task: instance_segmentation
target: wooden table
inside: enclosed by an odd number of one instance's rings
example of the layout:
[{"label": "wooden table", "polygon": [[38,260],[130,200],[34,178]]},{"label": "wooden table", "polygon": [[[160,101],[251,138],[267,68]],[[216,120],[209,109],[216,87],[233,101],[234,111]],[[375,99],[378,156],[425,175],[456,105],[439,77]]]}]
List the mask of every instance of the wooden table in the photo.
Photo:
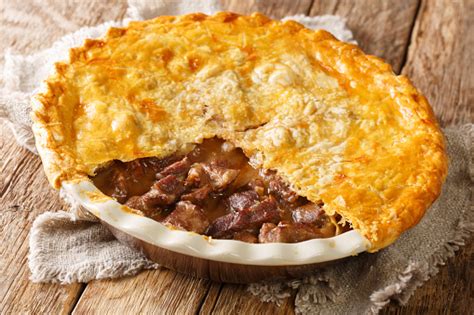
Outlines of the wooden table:
[{"label": "wooden table", "polygon": [[[0,201],[0,313],[98,313],[202,313],[235,314],[272,313],[292,313],[293,297],[288,298],[282,306],[261,302],[246,291],[245,286],[213,283],[209,281],[190,278],[165,269],[143,272],[135,277],[71,285],[35,284],[28,280],[29,270],[27,266],[28,234],[34,218],[45,210],[64,208],[57,192],[52,190],[46,180],[38,157],[16,145],[8,128],[2,124],[0,128],[0,166],[1,170]],[[347,0],[320,1],[316,0],[260,1],[222,0],[225,9],[243,13],[258,11],[277,18],[293,14],[319,15],[324,14],[336,14],[347,17],[347,21],[361,47],[367,52],[385,58],[393,67],[395,72],[408,75],[429,100],[442,126],[454,125],[473,121],[474,87],[473,79],[474,27],[474,1],[428,0],[353,1]],[[100,1],[17,1],[0,1],[0,53],[9,46],[17,53],[30,53],[46,47],[62,35],[86,25],[95,25],[103,21],[123,18],[127,6],[125,2],[104,4]],[[439,273],[418,290],[405,307],[392,302],[382,313],[448,313],[463,314],[472,313],[474,306],[473,273],[474,243],[470,242],[443,266]]]}]

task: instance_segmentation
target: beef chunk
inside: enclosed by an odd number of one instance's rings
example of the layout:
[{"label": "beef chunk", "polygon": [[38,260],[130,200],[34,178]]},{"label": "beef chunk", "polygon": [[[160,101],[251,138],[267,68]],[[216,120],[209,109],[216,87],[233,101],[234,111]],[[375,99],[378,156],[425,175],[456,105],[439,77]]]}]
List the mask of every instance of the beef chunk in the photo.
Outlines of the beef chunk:
[{"label": "beef chunk", "polygon": [[259,228],[264,222],[278,222],[280,219],[278,205],[273,197],[268,197],[262,201],[238,212],[230,213],[215,220],[208,229],[207,234],[217,238],[224,237],[229,234],[235,232],[248,229]]},{"label": "beef chunk", "polygon": [[235,216],[237,220],[234,220],[234,229],[239,230],[253,228],[257,228],[261,226],[264,222],[278,222],[280,218],[279,212],[278,205],[275,199],[270,196],[258,203],[248,208],[241,211]]},{"label": "beef chunk", "polygon": [[177,155],[173,155],[168,157],[162,158],[153,157],[145,158],[141,159],[143,165],[154,170],[155,174],[161,171],[168,166],[180,160],[183,157],[175,156]]},{"label": "beef chunk", "polygon": [[270,235],[270,232],[275,229],[277,225],[273,223],[264,223],[261,228],[259,234],[259,242],[262,243],[266,243],[271,242],[270,240],[272,235]]},{"label": "beef chunk", "polygon": [[167,176],[161,179],[155,183],[152,187],[153,188],[159,190],[169,195],[171,195],[176,196],[170,199],[172,199],[176,200],[176,198],[175,197],[179,197],[184,191],[185,189],[183,180],[181,180],[175,175],[167,175]]},{"label": "beef chunk", "polygon": [[144,214],[146,216],[152,219],[159,221],[162,217],[163,209],[157,206],[152,207],[145,203],[143,198],[141,197],[143,196],[132,196],[126,201],[125,205],[133,209],[141,210]]},{"label": "beef chunk", "polygon": [[191,166],[191,167],[188,173],[185,183],[186,186],[191,187],[196,187],[205,184],[205,173],[201,163],[196,163]]},{"label": "beef chunk", "polygon": [[142,194],[150,188],[152,181],[152,179],[157,172],[164,169],[168,165],[173,163],[176,159],[175,157],[164,158],[166,159],[148,158],[139,159],[128,162],[115,161],[109,166],[111,170],[109,182],[104,185],[106,190],[108,190],[107,194],[116,199],[118,202],[123,203],[131,196]]},{"label": "beef chunk", "polygon": [[241,231],[234,233],[232,238],[235,240],[237,240],[249,243],[258,243],[258,237],[257,237],[255,232],[251,230],[243,230],[245,231]]},{"label": "beef chunk", "polygon": [[190,169],[186,179],[186,186],[191,187],[202,186],[208,184],[211,186],[214,191],[220,191],[225,189],[235,180],[240,171],[222,166],[223,163],[212,162],[210,163],[195,163]]},{"label": "beef chunk", "polygon": [[313,203],[308,203],[308,204],[301,206],[297,208],[292,211],[292,217],[293,221],[297,223],[316,224],[320,227],[326,220],[326,216],[320,205]]},{"label": "beef chunk", "polygon": [[298,199],[299,196],[292,190],[290,188],[287,184],[282,181],[282,179],[276,177],[276,178],[270,181],[269,182],[268,186],[269,192],[273,194],[282,200],[288,203],[295,203]]},{"label": "beef chunk", "polygon": [[212,236],[218,238],[229,238],[232,234],[233,230],[232,232],[233,222],[236,216],[232,213],[225,215],[218,218],[213,222],[211,224],[206,232],[206,235]]},{"label": "beef chunk", "polygon": [[291,189],[288,184],[285,183],[282,178],[277,175],[271,171],[263,171],[260,173],[268,182],[268,191],[282,201],[291,204],[296,203],[299,199],[298,194]]},{"label": "beef chunk", "polygon": [[227,200],[230,210],[234,212],[238,212],[250,207],[256,203],[259,202],[259,195],[253,190],[243,191],[245,192],[236,193],[232,194]]},{"label": "beef chunk", "polygon": [[237,177],[239,173],[239,170],[227,168],[223,166],[221,166],[216,163],[203,163],[202,166],[204,170],[207,174],[209,178],[211,186],[215,191],[219,191],[223,190],[229,186]]},{"label": "beef chunk", "polygon": [[139,210],[146,212],[148,210],[149,210],[145,203],[144,205],[142,196],[132,196],[126,201],[125,205],[131,208]]},{"label": "beef chunk", "polygon": [[164,169],[164,170],[157,174],[157,179],[165,177],[169,175],[181,176],[187,174],[190,168],[190,163],[189,159],[186,157],[181,160],[173,163],[165,168]]},{"label": "beef chunk", "polygon": [[259,196],[263,196],[265,193],[265,186],[263,180],[259,178],[255,178],[248,183],[248,187],[256,192]]},{"label": "beef chunk", "polygon": [[212,191],[212,188],[208,185],[204,185],[204,186],[197,188],[193,190],[189,193],[182,195],[181,200],[184,200],[192,202],[192,203],[200,205],[204,203],[204,202],[209,196]]},{"label": "beef chunk", "polygon": [[187,201],[181,201],[176,204],[175,210],[162,221],[163,224],[170,225],[183,230],[190,231],[201,234],[205,232],[209,225],[209,222],[204,213],[202,208],[191,203]]},{"label": "beef chunk", "polygon": [[271,243],[275,242],[288,243],[294,243],[316,238],[321,238],[325,236],[321,233],[320,233],[319,229],[313,226],[305,224],[289,223],[285,223],[281,222],[277,225],[271,223],[267,223],[263,224],[258,237],[260,243]]},{"label": "beef chunk", "polygon": [[[171,156],[166,158],[161,159],[153,157],[139,159],[124,163],[125,171],[127,175],[133,182],[138,183],[142,177],[146,175],[146,173],[151,171],[157,173],[163,171],[170,166],[180,162],[178,157],[174,156]],[[175,174],[168,171],[169,172],[164,175]]]},{"label": "beef chunk", "polygon": [[134,197],[127,201],[126,205],[132,208],[144,211],[148,211],[157,207],[169,205],[177,201],[180,196],[182,195],[185,190],[183,180],[181,180],[174,175],[169,175],[154,183],[148,192],[141,196]]}]

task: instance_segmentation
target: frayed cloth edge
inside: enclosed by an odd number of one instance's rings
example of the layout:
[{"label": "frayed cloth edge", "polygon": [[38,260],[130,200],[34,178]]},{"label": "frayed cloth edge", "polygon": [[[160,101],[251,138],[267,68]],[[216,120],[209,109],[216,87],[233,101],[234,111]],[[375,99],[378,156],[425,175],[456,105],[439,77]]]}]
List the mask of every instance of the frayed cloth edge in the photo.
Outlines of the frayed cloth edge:
[{"label": "frayed cloth edge", "polygon": [[34,282],[67,284],[79,282],[86,283],[95,279],[110,279],[134,275],[145,269],[157,269],[159,265],[145,258],[136,260],[131,265],[129,261],[116,261],[112,263],[105,260],[103,264],[89,263],[84,263],[74,273],[58,268],[44,267],[40,260],[41,255],[41,247],[38,243],[44,238],[45,231],[40,226],[50,223],[53,220],[66,220],[76,222],[78,218],[72,213],[61,211],[56,212],[45,212],[38,216],[33,223],[29,239],[29,244],[30,250],[28,256],[28,265],[31,271],[30,280]]}]

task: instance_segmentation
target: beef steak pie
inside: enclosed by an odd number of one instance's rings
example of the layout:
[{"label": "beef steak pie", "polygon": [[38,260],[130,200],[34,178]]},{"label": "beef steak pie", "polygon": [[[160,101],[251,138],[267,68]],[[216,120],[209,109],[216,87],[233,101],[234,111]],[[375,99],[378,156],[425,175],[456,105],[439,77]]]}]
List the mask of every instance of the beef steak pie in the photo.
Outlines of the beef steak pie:
[{"label": "beef steak pie", "polygon": [[86,40],[84,46],[71,49],[69,60],[55,64],[56,72],[46,80],[44,90],[35,97],[32,115],[37,146],[50,182],[55,188],[83,182],[93,183],[101,192],[96,198],[117,201],[125,209],[160,222],[171,230],[183,230],[203,235],[208,239],[222,239],[253,243],[296,243],[314,239],[326,239],[354,230],[370,242],[369,251],[376,251],[394,242],[403,232],[416,224],[439,194],[448,168],[444,140],[429,104],[406,77],[394,74],[390,66],[378,58],[364,54],[357,46],[339,41],[326,31],[308,29],[293,21],[279,22],[258,14],[243,16],[227,12],[209,16],[202,14],[160,17],[147,21],[131,22],[126,28],[111,28],[103,39]]}]

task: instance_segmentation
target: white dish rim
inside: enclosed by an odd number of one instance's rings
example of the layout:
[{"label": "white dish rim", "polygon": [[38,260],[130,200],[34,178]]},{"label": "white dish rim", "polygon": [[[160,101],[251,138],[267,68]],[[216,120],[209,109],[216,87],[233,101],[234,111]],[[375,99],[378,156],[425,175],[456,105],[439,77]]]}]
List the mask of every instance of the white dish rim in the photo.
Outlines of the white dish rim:
[{"label": "white dish rim", "polygon": [[[252,244],[234,240],[226,240],[214,239],[195,233],[171,229],[160,223],[151,219],[132,212],[113,199],[102,194],[96,186],[89,179],[78,182],[62,182],[62,189],[82,206],[102,221],[123,232],[148,243],[174,252],[199,258],[221,262],[247,265],[270,266],[302,265],[326,262],[356,255],[370,248],[370,242],[355,229],[331,238],[321,239],[314,239],[298,243],[278,243]],[[92,200],[89,196],[104,195],[100,200]]]}]

